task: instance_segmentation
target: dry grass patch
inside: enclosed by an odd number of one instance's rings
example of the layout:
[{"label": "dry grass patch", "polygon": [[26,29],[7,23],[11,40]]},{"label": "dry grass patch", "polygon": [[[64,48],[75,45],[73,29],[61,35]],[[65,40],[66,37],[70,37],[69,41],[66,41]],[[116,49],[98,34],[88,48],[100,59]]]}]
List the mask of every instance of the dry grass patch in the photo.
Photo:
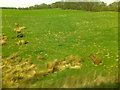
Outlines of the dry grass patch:
[{"label": "dry grass patch", "polygon": [[53,72],[59,71],[67,69],[80,69],[82,65],[80,62],[84,60],[80,57],[78,56],[69,56],[67,57],[62,60],[56,60],[53,62],[51,62],[47,63],[47,68],[52,69],[53,69]]},{"label": "dry grass patch", "polygon": [[28,59],[27,61],[27,59],[25,60],[20,57],[16,54],[14,54],[9,57],[2,60],[2,67],[1,65],[2,71],[3,76],[2,74],[3,86],[3,88],[15,88],[22,87],[22,85],[26,85],[29,81],[35,78],[36,78],[37,75],[39,75],[39,71],[36,65],[34,64],[32,64],[31,60]]},{"label": "dry grass patch", "polygon": [[117,77],[108,75],[109,76],[103,76],[102,74],[94,75],[94,74],[93,72],[93,77],[89,78],[90,77],[86,77],[83,79],[77,77],[69,76],[64,78],[64,80],[61,80],[60,84],[56,84],[58,88],[109,88],[113,86],[111,85],[115,85],[116,88],[117,86],[118,81],[116,80],[118,80]]}]

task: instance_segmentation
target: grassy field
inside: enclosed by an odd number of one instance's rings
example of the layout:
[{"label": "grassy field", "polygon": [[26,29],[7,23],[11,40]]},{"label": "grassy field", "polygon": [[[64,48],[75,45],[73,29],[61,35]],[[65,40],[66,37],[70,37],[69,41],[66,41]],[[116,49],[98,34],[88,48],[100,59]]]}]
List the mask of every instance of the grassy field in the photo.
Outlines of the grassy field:
[{"label": "grassy field", "polygon": [[[2,12],[2,33],[4,33],[8,38],[8,40],[7,45],[2,46],[2,55],[3,59],[8,57],[9,56],[14,53],[18,53],[20,57],[25,58],[30,58],[33,62],[35,64],[39,67],[40,70],[46,70],[46,63],[52,61],[56,59],[60,60],[63,59],[68,56],[81,56],[84,60],[84,62],[81,62],[82,66],[81,69],[68,69],[52,74],[35,79],[32,81],[32,85],[29,86],[25,85],[25,87],[54,88],[79,88],[84,87],[82,88],[91,87],[115,87],[117,86],[115,82],[117,80],[118,70],[118,13],[116,12],[90,12],[75,10],[48,9],[38,10],[7,10],[3,9]],[[28,28],[21,33],[25,35],[25,37],[21,38],[16,38],[17,34],[13,30],[17,27],[13,24],[18,23],[21,25],[19,26],[24,26]],[[92,62],[92,61],[89,57],[90,54],[93,54],[99,57],[104,62],[103,65],[99,66],[95,66]],[[16,45],[15,43],[21,39],[29,41],[29,43],[24,45]],[[43,57],[45,58],[41,61],[37,60],[38,55]]]}]

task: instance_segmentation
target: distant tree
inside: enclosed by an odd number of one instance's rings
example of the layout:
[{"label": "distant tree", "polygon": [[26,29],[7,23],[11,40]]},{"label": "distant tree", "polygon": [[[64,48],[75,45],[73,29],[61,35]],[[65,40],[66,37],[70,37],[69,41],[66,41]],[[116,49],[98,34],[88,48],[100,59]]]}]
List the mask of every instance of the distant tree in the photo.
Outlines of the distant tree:
[{"label": "distant tree", "polygon": [[103,2],[64,2],[63,7],[61,8],[66,9],[71,9],[80,10],[93,11],[101,11],[105,9],[106,8],[107,8],[105,3]]},{"label": "distant tree", "polygon": [[51,4],[51,8],[62,8],[64,4],[62,3],[64,2],[56,2]]},{"label": "distant tree", "polygon": [[44,3],[43,3],[39,5],[35,5],[31,7],[29,8],[31,9],[42,9],[51,8],[51,6]]},{"label": "distant tree", "polygon": [[120,13],[120,0],[118,3],[118,10]]},{"label": "distant tree", "polygon": [[107,5],[103,2],[93,2],[92,6],[92,10],[90,11],[105,11],[107,7]]},{"label": "distant tree", "polygon": [[51,8],[51,6],[44,3],[37,6],[39,7],[37,8],[42,9]]},{"label": "distant tree", "polygon": [[[87,2],[90,0],[84,0],[84,3],[83,1],[82,3],[83,0],[77,0],[80,1],[82,2],[72,2],[74,0],[67,0],[70,2],[63,2],[63,0],[62,1],[56,2],[49,5],[48,5],[44,3],[39,5],[35,5],[30,7],[24,8],[18,8],[21,9],[27,10],[30,9],[28,10],[37,9],[41,9],[56,8],[67,9],[78,10],[93,11],[118,11],[118,2],[114,2],[112,3],[108,6],[105,4],[107,3],[101,2],[98,0],[95,1],[97,2]],[[120,9],[119,10],[120,12]]]},{"label": "distant tree", "polygon": [[118,11],[118,8],[119,2],[118,2],[114,1],[116,2],[111,3],[108,7],[110,11]]}]

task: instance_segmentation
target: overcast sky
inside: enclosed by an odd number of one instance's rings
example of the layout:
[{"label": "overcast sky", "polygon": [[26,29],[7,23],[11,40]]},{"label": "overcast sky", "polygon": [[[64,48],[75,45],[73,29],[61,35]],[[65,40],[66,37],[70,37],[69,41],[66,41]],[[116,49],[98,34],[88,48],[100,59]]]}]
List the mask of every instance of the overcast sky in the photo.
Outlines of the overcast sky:
[{"label": "overcast sky", "polygon": [[[0,7],[27,7],[32,6],[36,4],[39,4],[44,3],[48,4],[58,1],[62,1],[60,0],[0,0]],[[116,0],[100,0],[103,1],[108,4],[109,4],[115,1]],[[74,1],[75,0],[73,0],[73,1]]]}]

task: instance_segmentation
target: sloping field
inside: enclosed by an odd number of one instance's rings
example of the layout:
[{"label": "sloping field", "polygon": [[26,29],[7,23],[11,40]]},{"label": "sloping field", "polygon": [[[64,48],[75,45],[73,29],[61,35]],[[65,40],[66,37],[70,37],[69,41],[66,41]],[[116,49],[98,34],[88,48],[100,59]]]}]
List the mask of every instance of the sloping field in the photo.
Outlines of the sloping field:
[{"label": "sloping field", "polygon": [[[33,63],[37,65],[39,70],[47,70],[46,63],[51,62],[55,60],[62,60],[70,56],[72,57],[77,56],[82,58],[82,61],[79,69],[73,68],[75,69],[66,69],[53,73],[43,76],[39,76],[33,80],[32,80],[30,85],[26,83],[23,87],[54,88],[64,88],[99,87],[117,87],[118,67],[118,13],[116,12],[90,12],[75,10],[48,9],[38,10],[7,10],[3,9],[2,12],[2,32],[6,35],[8,39],[6,44],[2,46],[2,55],[3,59],[8,57],[13,54],[16,53],[22,58],[26,59],[27,58],[31,59]],[[90,54],[94,55],[96,57],[100,58],[100,60],[104,63],[101,65],[94,65],[92,60],[89,56]],[[23,26],[27,28],[20,33],[15,33],[14,29],[19,27],[23,27]],[[29,42],[26,44],[16,45],[16,41],[17,42],[21,40],[25,40]],[[20,34],[24,35],[24,37],[20,38],[16,36]],[[19,26],[15,25],[16,24],[20,24]]]}]

